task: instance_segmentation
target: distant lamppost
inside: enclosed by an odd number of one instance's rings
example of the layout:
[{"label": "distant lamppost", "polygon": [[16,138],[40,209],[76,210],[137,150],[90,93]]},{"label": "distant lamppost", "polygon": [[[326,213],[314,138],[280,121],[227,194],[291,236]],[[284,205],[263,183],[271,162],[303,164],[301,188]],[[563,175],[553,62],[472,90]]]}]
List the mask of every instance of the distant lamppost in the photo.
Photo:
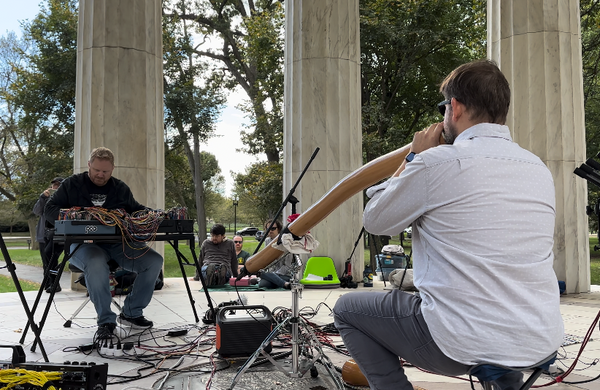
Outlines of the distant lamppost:
[{"label": "distant lamppost", "polygon": [[237,210],[238,202],[237,198],[234,198],[233,202],[234,210],[234,232],[237,233]]}]

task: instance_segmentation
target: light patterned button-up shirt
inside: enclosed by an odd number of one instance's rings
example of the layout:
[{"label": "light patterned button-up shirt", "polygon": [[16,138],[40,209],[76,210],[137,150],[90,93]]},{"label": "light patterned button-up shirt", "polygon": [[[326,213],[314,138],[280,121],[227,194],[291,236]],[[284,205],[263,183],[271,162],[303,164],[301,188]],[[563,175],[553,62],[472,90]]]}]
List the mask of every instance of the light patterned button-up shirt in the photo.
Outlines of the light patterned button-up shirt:
[{"label": "light patterned button-up shirt", "polygon": [[512,366],[526,366],[540,361],[560,346],[563,339],[563,324],[559,309],[559,295],[557,279],[553,269],[553,240],[555,216],[555,191],[551,173],[538,157],[514,143],[506,126],[484,123],[471,127],[460,134],[453,145],[441,145],[418,154],[399,176],[369,190],[367,194],[372,197],[364,211],[364,227],[373,234],[396,235],[412,223],[412,237],[415,286],[419,288],[422,300],[421,310],[436,343],[446,355],[464,364],[474,364],[485,361]]}]

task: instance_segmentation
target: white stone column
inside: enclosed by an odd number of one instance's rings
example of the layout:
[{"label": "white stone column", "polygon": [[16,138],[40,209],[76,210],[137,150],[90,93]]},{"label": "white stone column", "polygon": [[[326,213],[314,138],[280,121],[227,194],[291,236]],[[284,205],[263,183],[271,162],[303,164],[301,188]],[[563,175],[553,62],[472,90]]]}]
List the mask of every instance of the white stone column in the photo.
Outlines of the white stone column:
[{"label": "white stone column", "polygon": [[488,0],[488,57],[496,61],[511,84],[512,94],[511,107],[507,124],[511,129],[515,141],[541,158],[552,172],[556,189],[556,219],[554,252],[555,256],[554,268],[559,279],[566,281],[567,291],[571,293],[590,291],[590,273],[588,228],[585,210],[587,202],[587,182],[573,174],[574,169],[586,159],[580,24],[578,0]]},{"label": "white stone column", "polygon": [[[291,189],[315,149],[319,147],[320,151],[294,193],[300,202],[297,207],[299,213],[307,209],[316,202],[339,181],[362,165],[362,147],[360,86],[359,0],[286,0],[285,93],[284,156],[284,197]],[[340,276],[362,226],[362,193],[352,197],[310,231],[321,244],[312,255],[332,257]],[[364,251],[360,244],[353,257],[353,274],[356,278],[362,274],[364,263]],[[291,212],[289,206],[283,219]]]},{"label": "white stone column", "polygon": [[151,208],[164,208],[164,151],[163,112],[161,0],[79,0],[79,11],[77,62],[76,117],[74,151],[74,172],[86,171],[89,154],[94,147],[105,146],[115,152],[115,167],[114,176],[126,182],[131,188],[137,201]]}]

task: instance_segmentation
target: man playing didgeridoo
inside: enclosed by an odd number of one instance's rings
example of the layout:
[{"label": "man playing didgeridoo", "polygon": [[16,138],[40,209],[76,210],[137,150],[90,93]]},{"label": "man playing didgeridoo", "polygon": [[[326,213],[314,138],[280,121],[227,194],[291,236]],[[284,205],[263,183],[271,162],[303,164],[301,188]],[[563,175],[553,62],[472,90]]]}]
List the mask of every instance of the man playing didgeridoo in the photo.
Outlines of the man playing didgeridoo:
[{"label": "man playing didgeridoo", "polygon": [[[563,324],[559,309],[559,293],[557,279],[553,269],[553,238],[555,218],[555,193],[552,176],[541,160],[512,141],[509,129],[505,124],[510,102],[510,87],[505,77],[493,62],[484,60],[464,64],[447,76],[440,88],[445,100],[438,106],[445,120],[415,134],[410,152],[391,179],[368,190],[367,194],[371,199],[364,210],[364,225],[367,231],[381,235],[397,235],[412,223],[414,283],[420,292],[420,297],[397,290],[388,292],[348,293],[341,297],[334,308],[335,323],[349,351],[367,378],[372,389],[413,390],[397,357],[429,371],[449,375],[465,375],[471,366],[483,362],[523,368],[543,360],[562,344]],[[492,382],[494,389],[518,389],[523,380],[521,372],[512,372]],[[439,144],[441,135],[446,144]]]}]

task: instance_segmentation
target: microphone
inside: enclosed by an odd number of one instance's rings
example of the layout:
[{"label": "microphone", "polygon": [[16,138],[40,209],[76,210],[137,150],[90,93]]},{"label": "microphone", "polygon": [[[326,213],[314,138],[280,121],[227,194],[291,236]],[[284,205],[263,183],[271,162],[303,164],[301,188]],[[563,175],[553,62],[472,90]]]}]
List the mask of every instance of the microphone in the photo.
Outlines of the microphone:
[{"label": "microphone", "polygon": [[237,275],[236,281],[240,281],[243,277],[251,275],[249,274],[245,266],[243,266],[238,272],[238,277]]}]

